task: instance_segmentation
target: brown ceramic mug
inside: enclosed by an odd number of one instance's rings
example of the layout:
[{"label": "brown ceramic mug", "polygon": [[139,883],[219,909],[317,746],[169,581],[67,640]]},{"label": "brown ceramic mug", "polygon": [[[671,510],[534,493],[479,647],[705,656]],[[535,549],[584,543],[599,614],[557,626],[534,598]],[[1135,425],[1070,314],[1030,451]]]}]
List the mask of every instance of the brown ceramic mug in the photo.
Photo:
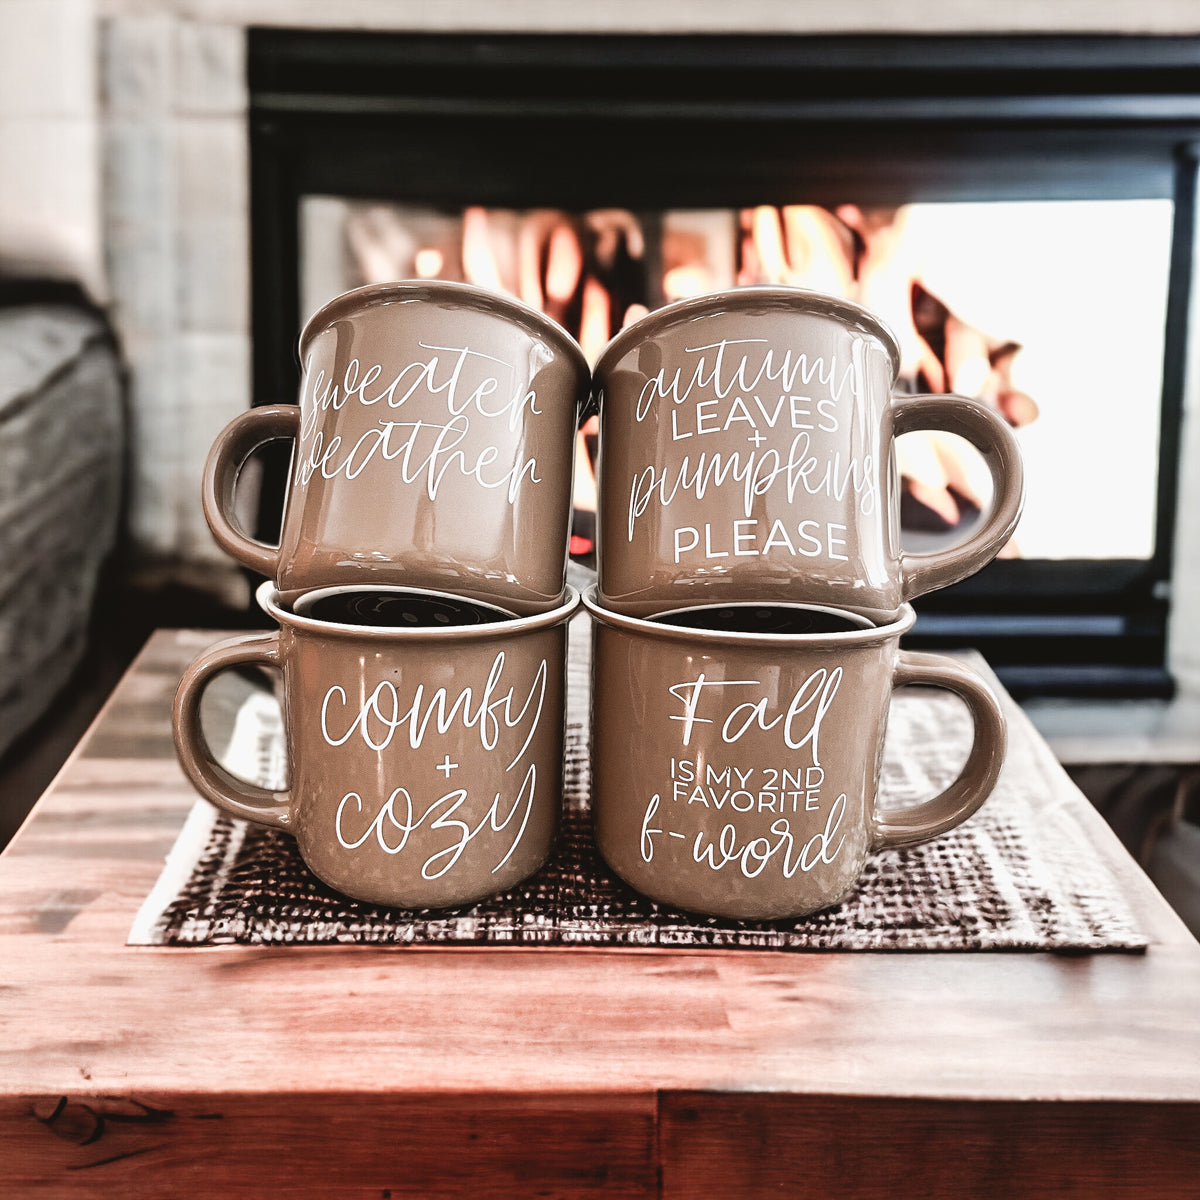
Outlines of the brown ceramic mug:
[{"label": "brown ceramic mug", "polygon": [[[599,588],[605,607],[643,617],[684,606],[770,600],[846,606],[889,621],[907,600],[965,577],[990,561],[1014,530],[1023,503],[1023,474],[1016,440],[1002,418],[981,403],[955,396],[894,396],[900,353],[891,331],[866,309],[850,302],[789,287],[748,287],[685,300],[658,310],[622,331],[606,348],[593,372],[600,424],[598,543]],[[983,455],[995,489],[990,511],[962,544],[933,554],[904,553],[899,544],[899,483],[892,443],[896,434],[921,429],[945,430],[968,439]]]},{"label": "brown ceramic mug", "polygon": [[[203,509],[217,542],[239,562],[274,580],[286,602],[311,589],[340,585],[392,584],[453,592],[523,613],[546,611],[562,602],[570,529],[574,437],[588,391],[589,371],[581,349],[559,325],[518,301],[464,284],[415,280],[360,288],[334,299],[311,318],[299,339],[303,372],[298,405],[265,406],[239,415],[220,434],[210,452],[203,481]],[[278,547],[253,539],[240,528],[234,514],[237,476],[256,447],[279,438],[295,441]]]},{"label": "brown ceramic mug", "polygon": [[[996,783],[1006,747],[1005,724],[996,700],[982,678],[950,657],[899,650],[898,639],[915,620],[909,605],[895,622],[876,627],[859,615],[826,608],[748,604],[686,610],[649,621],[604,610],[592,588],[584,598],[593,618],[592,799],[596,845],[615,873],[640,893],[672,906],[716,916],[760,920],[797,917],[839,902],[852,891],[871,852],[935,838],[977,811]],[[877,791],[891,691],[907,683],[945,687],[964,699],[974,724],[973,747],[957,779],[938,795],[911,808],[880,807]]]},{"label": "brown ceramic mug", "polygon": [[[268,582],[258,592],[259,602],[280,626],[277,632],[238,636],[208,649],[186,670],[173,708],[175,745],[184,771],[202,795],[232,816],[289,831],[312,872],[343,894],[362,900],[408,908],[433,908],[464,904],[507,890],[535,871],[547,858],[557,829],[561,803],[567,622],[579,602],[577,591],[551,612],[521,618],[463,598],[398,588],[334,589],[301,600],[308,616],[286,609]],[[277,793],[236,778],[214,759],[200,725],[200,701],[210,680],[220,672],[247,663],[281,670],[289,786]]]}]

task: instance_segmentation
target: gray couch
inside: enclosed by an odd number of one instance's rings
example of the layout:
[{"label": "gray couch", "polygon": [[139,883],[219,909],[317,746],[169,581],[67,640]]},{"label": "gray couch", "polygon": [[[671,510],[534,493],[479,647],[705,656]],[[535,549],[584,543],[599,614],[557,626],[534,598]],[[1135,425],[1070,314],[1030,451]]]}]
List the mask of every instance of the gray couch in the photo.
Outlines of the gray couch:
[{"label": "gray couch", "polygon": [[126,432],[121,369],[118,354],[103,316],[86,305],[29,291],[18,299],[10,286],[0,291],[0,755],[53,705],[83,657],[102,567],[116,546],[122,506]]}]

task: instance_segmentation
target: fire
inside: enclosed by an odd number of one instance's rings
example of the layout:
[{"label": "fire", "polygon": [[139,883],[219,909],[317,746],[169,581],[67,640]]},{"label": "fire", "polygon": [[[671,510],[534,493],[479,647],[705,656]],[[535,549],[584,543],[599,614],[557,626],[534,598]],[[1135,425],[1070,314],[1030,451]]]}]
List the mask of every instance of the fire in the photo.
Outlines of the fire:
[{"label": "fire", "polygon": [[517,245],[518,279],[518,293],[521,299],[535,309],[542,310],[544,306],[544,292],[542,287],[540,266],[541,246],[539,231],[535,222],[531,220],[521,223]]},{"label": "fire", "polygon": [[610,337],[611,325],[611,307],[608,293],[598,281],[589,276],[584,286],[580,323],[579,342],[589,362],[594,364]]},{"label": "fire", "polygon": [[580,512],[595,513],[598,508],[598,499],[595,475],[586,444],[587,434],[595,432],[596,421],[593,416],[588,423],[592,428],[584,427],[575,441],[573,488],[573,507]]},{"label": "fire", "polygon": [[673,267],[663,274],[663,290],[665,298],[670,301],[701,295],[714,290],[711,274],[702,266],[696,265]]},{"label": "fire", "polygon": [[496,291],[504,291],[489,229],[489,217],[486,209],[478,207],[465,209],[463,216],[462,260],[467,282]]},{"label": "fire", "polygon": [[434,279],[440,277],[444,267],[444,257],[439,249],[432,247],[426,247],[417,251],[414,257],[414,271],[419,278]]},{"label": "fire", "polygon": [[583,259],[577,239],[569,225],[559,224],[554,229],[550,237],[547,255],[545,286],[547,297],[561,304],[572,299],[583,269]]},{"label": "fire", "polygon": [[645,316],[649,315],[649,310],[645,305],[637,304],[632,304],[626,310],[622,321],[621,328],[623,329]]},{"label": "fire", "polygon": [[[406,210],[384,205],[361,205],[348,222],[347,239],[365,283],[415,275],[422,278],[459,277],[484,288],[511,293],[569,327],[593,364],[610,338],[659,304],[733,286],[769,283],[798,286],[854,300],[877,312],[896,333],[901,349],[901,376],[914,390],[947,391],[982,398],[1017,426],[1037,417],[1037,403],[1011,385],[1011,365],[1021,346],[995,338],[968,324],[920,284],[920,250],[906,234],[906,208],[872,209],[844,203],[832,209],[810,205],[759,206],[742,210],[688,210],[661,214],[656,240],[648,240],[639,216],[616,208],[575,215],[553,210],[508,211],[472,206],[463,210],[456,236],[452,218],[415,210],[411,229],[404,221]],[[908,494],[932,517],[934,526],[953,528],[986,502],[990,481],[977,455],[964,456],[957,438],[921,432],[906,435],[897,442],[898,463]],[[583,433],[576,448],[576,506],[595,511],[595,481]]]}]

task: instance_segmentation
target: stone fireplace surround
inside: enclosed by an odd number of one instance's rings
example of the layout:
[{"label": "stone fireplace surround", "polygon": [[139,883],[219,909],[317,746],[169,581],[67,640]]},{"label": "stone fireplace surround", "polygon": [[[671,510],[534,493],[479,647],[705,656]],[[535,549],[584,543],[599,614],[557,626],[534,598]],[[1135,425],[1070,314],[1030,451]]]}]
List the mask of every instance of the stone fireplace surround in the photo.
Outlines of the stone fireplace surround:
[{"label": "stone fireplace surround", "polygon": [[[594,8],[539,0],[503,5],[461,0],[438,4],[344,0],[335,6],[295,0],[96,0],[104,284],[132,371],[133,430],[131,524],[135,553],[147,575],[196,581],[240,599],[246,584],[211,540],[199,508],[199,478],[205,455],[219,428],[250,404],[249,224],[245,29],[251,25],[433,32],[694,33],[1200,33],[1200,11],[1191,3],[976,3],[930,0],[898,7],[888,0],[859,0],[852,8],[762,0],[734,6],[721,2],[605,3]],[[1200,434],[1194,414],[1200,409],[1194,363],[1185,397],[1184,453],[1170,665],[1184,685],[1200,688],[1200,517],[1200,469]]]}]

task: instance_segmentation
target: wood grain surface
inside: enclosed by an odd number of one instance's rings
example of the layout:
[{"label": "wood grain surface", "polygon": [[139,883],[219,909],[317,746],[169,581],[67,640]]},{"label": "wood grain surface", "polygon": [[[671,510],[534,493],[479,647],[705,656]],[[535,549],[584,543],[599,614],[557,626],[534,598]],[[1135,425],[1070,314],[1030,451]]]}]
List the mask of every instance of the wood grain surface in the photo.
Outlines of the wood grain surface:
[{"label": "wood grain surface", "polygon": [[316,947],[171,949],[125,946],[125,937],[195,797],[175,763],[169,725],[170,698],[183,665],[215,636],[190,630],[158,632],[0,862],[0,1196],[244,1197],[513,1196],[1200,1196],[1200,948],[1069,781],[1016,707],[1006,700],[1013,746],[1005,769],[1023,772],[1049,805],[1072,805],[1088,836],[1078,853],[1102,856],[1118,873],[1153,943],[1144,955],[703,952]]}]

